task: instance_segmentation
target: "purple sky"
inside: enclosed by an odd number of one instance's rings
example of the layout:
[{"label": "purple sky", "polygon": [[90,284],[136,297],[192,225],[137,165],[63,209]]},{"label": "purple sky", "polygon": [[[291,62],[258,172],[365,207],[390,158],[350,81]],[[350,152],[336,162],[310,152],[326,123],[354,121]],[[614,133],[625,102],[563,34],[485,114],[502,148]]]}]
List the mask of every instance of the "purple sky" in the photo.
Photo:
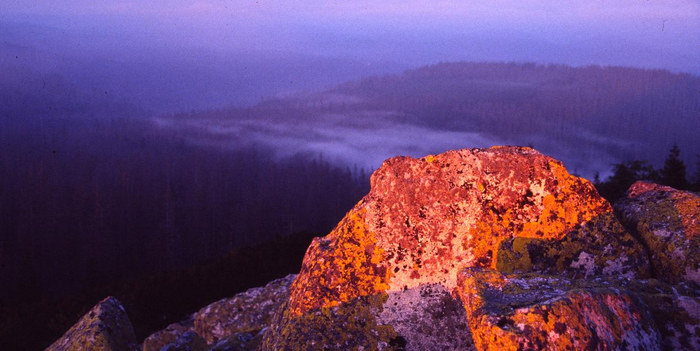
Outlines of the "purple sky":
[{"label": "purple sky", "polygon": [[544,1],[540,0],[496,1],[319,1],[267,0],[249,1],[206,0],[101,1],[91,0],[6,0],[0,2],[0,74],[4,68],[17,71],[17,66],[42,73],[58,73],[75,86],[90,91],[105,91],[156,111],[166,112],[256,103],[264,98],[301,90],[315,90],[348,80],[376,74],[395,73],[424,65],[448,61],[480,61],[557,63],[577,66],[595,64],[667,69],[676,72],[700,73],[700,2],[693,0]]},{"label": "purple sky", "polygon": [[654,1],[650,0],[582,1],[544,1],[540,0],[496,1],[320,1],[265,0],[253,1],[201,0],[195,1],[91,1],[83,0],[61,1],[3,1],[0,5],[1,21],[52,25],[79,34],[83,32],[111,33],[130,40],[154,41],[176,46],[199,46],[223,51],[238,50],[270,50],[356,58],[365,60],[406,61],[409,65],[431,63],[442,60],[546,61],[579,65],[593,63],[667,68],[677,71],[700,72],[700,2],[693,0]]}]

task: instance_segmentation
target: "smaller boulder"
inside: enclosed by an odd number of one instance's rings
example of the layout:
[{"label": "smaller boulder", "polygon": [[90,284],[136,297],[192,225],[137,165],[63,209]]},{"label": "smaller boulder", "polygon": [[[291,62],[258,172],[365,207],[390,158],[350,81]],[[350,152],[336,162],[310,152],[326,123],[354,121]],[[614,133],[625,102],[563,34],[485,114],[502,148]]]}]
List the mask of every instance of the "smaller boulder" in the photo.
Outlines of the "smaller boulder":
[{"label": "smaller boulder", "polygon": [[113,351],[136,350],[138,346],[132,325],[124,309],[118,300],[113,297],[108,297],[97,304],[60,338],[45,350],[50,351],[86,350],[101,351]]},{"label": "smaller boulder", "polygon": [[270,325],[273,316],[277,311],[282,303],[286,302],[289,295],[289,287],[297,275],[289,275],[283,278],[272,281],[263,287],[252,288],[231,298],[226,298],[213,303],[203,308],[193,315],[194,319],[194,331],[205,339],[210,346],[229,336],[239,333],[250,333],[255,336],[260,330]]},{"label": "smaller boulder", "polygon": [[652,268],[657,278],[672,284],[684,281],[700,285],[700,196],[690,192],[677,190],[670,187],[640,181],[633,184],[627,192],[627,196],[616,203],[614,208],[623,224],[648,247]]},{"label": "smaller boulder", "polygon": [[203,338],[201,337],[192,330],[188,330],[179,336],[176,341],[162,348],[161,351],[207,351],[209,350],[207,345]]},{"label": "smaller boulder", "polygon": [[188,331],[192,330],[193,324],[192,319],[171,324],[164,329],[156,332],[147,337],[142,344],[142,351],[159,351],[167,345],[175,343],[180,337],[182,335]]},{"label": "smaller boulder", "polygon": [[267,328],[265,328],[256,333],[244,332],[240,333],[236,333],[220,340],[210,348],[210,351],[238,351],[257,350],[262,341],[263,336]]},{"label": "smaller boulder", "polygon": [[252,288],[229,298],[222,299],[207,306],[192,315],[186,320],[172,324],[165,328],[152,334],[144,340],[142,350],[146,351],[169,350],[256,350],[262,340],[262,335],[271,322],[272,318],[280,307],[288,298],[288,288],[297,276],[292,274],[283,278],[274,280],[263,287]]}]

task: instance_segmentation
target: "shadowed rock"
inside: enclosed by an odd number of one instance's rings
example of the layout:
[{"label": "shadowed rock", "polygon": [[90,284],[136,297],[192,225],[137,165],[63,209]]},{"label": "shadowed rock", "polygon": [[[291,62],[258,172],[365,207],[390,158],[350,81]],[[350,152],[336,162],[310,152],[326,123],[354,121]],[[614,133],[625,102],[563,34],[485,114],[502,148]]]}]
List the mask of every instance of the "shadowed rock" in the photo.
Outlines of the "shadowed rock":
[{"label": "shadowed rock", "polygon": [[269,325],[272,318],[282,303],[287,300],[289,287],[296,275],[289,275],[284,278],[275,280],[262,287],[252,288],[231,298],[222,299],[203,308],[194,315],[194,331],[205,339],[209,345],[236,333],[250,333],[255,334]]},{"label": "shadowed rock", "polygon": [[686,281],[700,284],[700,197],[693,193],[645,182],[637,182],[630,187],[627,196],[616,203],[615,209],[621,219],[645,244],[649,250],[652,264],[659,279],[672,283]]},{"label": "shadowed rock", "polygon": [[650,312],[654,322],[662,337],[661,345],[663,350],[700,350],[700,292],[693,283],[681,283],[673,285],[654,279],[649,280],[631,281],[626,284],[625,288],[627,292],[638,297],[643,301]]},{"label": "shadowed rock", "polygon": [[178,336],[178,337],[174,342],[167,345],[159,351],[208,351],[209,349],[204,339],[192,330],[189,330]]},{"label": "shadowed rock", "polygon": [[253,288],[229,298],[217,301],[201,309],[195,313],[187,320],[169,325],[166,329],[153,333],[143,342],[143,351],[161,350],[166,347],[170,350],[200,349],[225,350],[252,350],[257,348],[261,341],[263,332],[270,324],[271,320],[281,305],[287,301],[289,287],[296,275],[289,275],[283,278],[271,281],[263,287]]},{"label": "shadowed rock", "polygon": [[46,349],[49,351],[69,351],[85,350],[106,351],[116,351],[137,350],[136,338],[132,326],[124,309],[116,298],[108,297],[97,304],[60,338]]},{"label": "shadowed rock", "polygon": [[159,351],[164,347],[170,344],[174,344],[180,336],[193,328],[193,321],[190,319],[182,322],[170,324],[164,329],[156,332],[147,337],[142,344],[142,351]]},{"label": "shadowed rock", "polygon": [[460,300],[454,297],[441,284],[430,284],[405,290],[390,292],[381,312],[377,316],[377,322],[381,325],[392,325],[397,335],[401,336],[413,350],[428,350],[432,349],[447,350],[473,350],[472,338],[467,324],[465,310]]}]

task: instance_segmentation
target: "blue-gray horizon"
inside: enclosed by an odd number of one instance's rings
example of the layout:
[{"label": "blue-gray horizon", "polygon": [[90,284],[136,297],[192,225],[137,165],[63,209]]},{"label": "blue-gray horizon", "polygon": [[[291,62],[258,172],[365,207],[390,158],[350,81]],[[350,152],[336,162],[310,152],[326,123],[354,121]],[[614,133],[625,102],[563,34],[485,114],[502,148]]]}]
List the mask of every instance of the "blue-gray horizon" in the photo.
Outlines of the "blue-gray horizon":
[{"label": "blue-gray horizon", "polygon": [[[186,51],[192,47],[226,54],[236,52],[264,52],[346,58],[368,63],[400,64],[410,67],[444,61],[524,61],[578,65],[596,64],[668,69],[677,72],[700,73],[700,55],[695,49],[700,46],[700,3],[691,0],[657,1],[553,1],[549,0],[505,1],[440,1],[427,3],[418,1],[350,2],[322,1],[241,1],[187,0],[138,2],[134,1],[95,1],[73,0],[59,3],[42,0],[0,3],[0,24],[8,31],[17,26],[44,26],[55,34],[57,42],[48,45],[58,46],[64,40],[66,51],[102,50],[109,53],[120,50],[155,48]],[[6,45],[11,39],[31,41],[31,34],[20,30],[19,38],[5,38]]]}]

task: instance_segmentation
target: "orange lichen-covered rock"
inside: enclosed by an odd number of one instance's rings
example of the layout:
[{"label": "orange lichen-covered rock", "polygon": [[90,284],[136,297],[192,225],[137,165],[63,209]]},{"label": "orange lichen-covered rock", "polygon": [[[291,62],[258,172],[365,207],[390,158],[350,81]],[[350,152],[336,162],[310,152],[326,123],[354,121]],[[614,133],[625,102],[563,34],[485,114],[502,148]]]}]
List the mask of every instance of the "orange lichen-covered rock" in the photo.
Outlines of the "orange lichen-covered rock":
[{"label": "orange lichen-covered rock", "polygon": [[441,284],[449,290],[455,287],[457,271],[465,267],[495,267],[498,247],[503,240],[515,237],[555,240],[563,238],[574,229],[612,211],[611,206],[599,196],[590,182],[568,174],[561,163],[528,148],[512,147],[499,147],[487,149],[463,149],[418,159],[398,157],[387,160],[371,177],[371,190],[328,236],[314,241],[308,250],[299,275],[291,287],[289,309],[297,315],[314,308],[329,307],[365,295],[411,288],[424,284]]},{"label": "orange lichen-covered rock", "polygon": [[[642,248],[620,226],[613,216],[611,206],[599,196],[590,182],[568,174],[561,163],[529,148],[515,147],[495,147],[487,149],[463,149],[420,158],[398,157],[387,160],[371,177],[371,190],[326,237],[315,239],[307,251],[299,275],[290,288],[290,296],[283,318],[278,318],[265,338],[265,345],[284,345],[283,339],[293,343],[300,329],[310,334],[314,328],[327,328],[317,317],[345,310],[349,304],[356,306],[371,295],[385,300],[382,305],[365,309],[363,317],[369,325],[388,325],[393,330],[373,333],[387,336],[395,333],[409,345],[420,345],[426,334],[402,332],[421,329],[402,318],[386,319],[382,317],[390,308],[389,302],[406,301],[411,299],[394,299],[398,292],[410,292],[425,286],[438,286],[451,293],[457,285],[457,273],[465,267],[498,267],[501,244],[509,239],[538,240],[543,248],[549,243],[559,243],[542,262],[534,253],[528,257],[529,263],[515,256],[503,258],[502,267],[509,270],[508,262],[523,269],[546,265],[560,259],[552,269],[578,271],[581,275],[600,274],[623,275],[629,278],[646,276],[648,265]],[[592,250],[586,251],[588,244],[598,245]],[[602,259],[589,258],[600,253]],[[346,334],[353,335],[346,327]]]},{"label": "orange lichen-covered rock", "polygon": [[504,275],[492,269],[468,268],[460,274],[458,291],[465,306],[474,343],[479,350],[584,350],[611,350],[615,349],[638,350],[655,350],[660,348],[661,338],[645,305],[634,297],[620,290],[620,285],[603,280],[571,280],[536,274]]},{"label": "orange lichen-covered rock", "polygon": [[377,244],[376,235],[367,227],[365,217],[366,211],[363,207],[349,213],[338,225],[331,235],[324,238],[314,238],[305,256],[300,273],[303,278],[298,278],[291,286],[289,308],[294,315],[299,315],[313,308],[332,307],[359,297],[380,293],[388,290],[389,271],[381,261],[385,258],[383,251]]},{"label": "orange lichen-covered rock", "polygon": [[631,186],[625,198],[619,200],[615,205],[615,209],[624,224],[645,243],[649,250],[653,268],[658,278],[671,283],[685,281],[700,284],[700,196],[691,192],[681,191],[669,187],[643,182],[637,182]]},{"label": "orange lichen-covered rock", "polygon": [[113,297],[108,297],[97,304],[60,338],[45,350],[52,351],[74,351],[83,350],[110,351],[137,350],[137,343],[133,328],[124,309],[117,299]]},{"label": "orange lichen-covered rock", "polygon": [[635,278],[644,278],[649,276],[650,270],[647,256],[642,245],[631,235],[625,230],[612,213],[605,213],[574,229],[561,239],[553,240],[520,237],[504,240],[501,244],[498,251],[496,268],[503,273],[526,272],[532,271],[541,273],[572,277],[590,277],[602,275],[609,275],[620,276],[630,279]]}]

